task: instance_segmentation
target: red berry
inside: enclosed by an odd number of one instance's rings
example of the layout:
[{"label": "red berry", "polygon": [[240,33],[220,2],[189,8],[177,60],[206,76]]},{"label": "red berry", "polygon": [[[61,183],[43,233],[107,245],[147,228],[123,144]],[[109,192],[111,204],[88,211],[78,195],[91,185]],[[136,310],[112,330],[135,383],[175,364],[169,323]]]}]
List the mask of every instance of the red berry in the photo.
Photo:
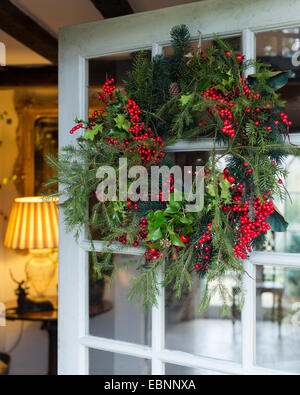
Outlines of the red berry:
[{"label": "red berry", "polygon": [[232,175],[230,175],[227,177],[228,181],[232,184],[235,183],[236,180],[235,179]]},{"label": "red berry", "polygon": [[183,242],[186,243],[189,241],[189,237],[185,236],[186,235],[181,235],[180,237]]}]

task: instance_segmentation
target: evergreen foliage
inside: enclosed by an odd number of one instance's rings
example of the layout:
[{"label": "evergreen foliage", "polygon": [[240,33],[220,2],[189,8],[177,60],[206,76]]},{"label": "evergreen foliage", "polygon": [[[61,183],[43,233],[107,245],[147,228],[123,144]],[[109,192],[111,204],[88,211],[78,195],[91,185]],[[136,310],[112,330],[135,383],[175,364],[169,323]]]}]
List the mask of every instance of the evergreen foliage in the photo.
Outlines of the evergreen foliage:
[{"label": "evergreen foliage", "polygon": [[[187,26],[181,25],[172,29],[171,34],[173,53],[170,57],[159,56],[150,61],[143,50],[135,58],[132,70],[125,82],[126,94],[125,98],[107,82],[103,89],[104,95],[105,111],[96,114],[91,122],[79,123],[85,130],[84,136],[77,139],[77,145],[66,147],[58,159],[49,156],[49,163],[57,169],[59,176],[51,182],[61,182],[66,229],[78,236],[83,228],[88,229],[90,240],[101,238],[109,243],[118,240],[125,244],[146,246],[146,254],[138,263],[129,298],[143,304],[145,309],[150,305],[155,305],[159,289],[159,272],[163,272],[163,286],[171,286],[179,298],[183,289],[191,289],[194,275],[199,275],[206,279],[207,286],[200,308],[201,312],[209,306],[210,301],[216,292],[223,297],[225,309],[231,304],[232,294],[225,288],[223,278],[229,273],[239,286],[244,272],[243,262],[255,244],[261,244],[268,226],[285,231],[287,224],[273,206],[272,200],[278,197],[282,199],[287,195],[282,181],[287,175],[283,161],[285,156],[296,151],[287,141],[289,123],[282,111],[284,105],[276,91],[287,82],[289,73],[272,73],[266,65],[255,63],[257,73],[246,80],[243,76],[251,62],[244,62],[241,55],[236,55],[227,43],[215,36],[215,46],[204,53],[190,53],[190,36]],[[166,156],[161,159],[160,137],[164,138],[164,148],[183,138],[204,137],[212,137],[213,148],[205,167],[205,208],[199,213],[187,213],[184,202],[175,202],[171,193],[171,200],[145,203],[140,201],[133,211],[131,202],[114,201],[100,202],[94,197],[98,186],[97,171],[99,167],[110,165],[117,171],[119,158],[126,157],[130,166],[145,164],[145,151],[149,150],[153,156],[146,166],[150,173],[151,164],[166,164],[169,168],[173,164]],[[110,254],[105,260],[93,253],[95,269],[99,275],[109,272],[112,278],[116,269]],[[171,94],[172,83],[177,83],[179,91],[175,94]],[[243,292],[238,292],[241,307],[243,300]],[[222,151],[217,150],[220,142],[225,144]],[[146,125],[139,119],[139,110]],[[227,168],[220,168],[225,159]],[[243,227],[244,215],[248,228]]]}]

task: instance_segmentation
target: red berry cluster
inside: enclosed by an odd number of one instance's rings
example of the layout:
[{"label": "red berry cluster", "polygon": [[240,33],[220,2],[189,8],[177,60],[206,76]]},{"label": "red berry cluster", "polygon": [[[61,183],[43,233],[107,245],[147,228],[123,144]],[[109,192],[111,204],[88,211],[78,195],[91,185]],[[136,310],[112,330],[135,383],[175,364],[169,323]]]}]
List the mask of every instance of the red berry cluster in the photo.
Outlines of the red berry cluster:
[{"label": "red berry cluster", "polygon": [[121,238],[120,236],[118,240],[122,243],[125,244],[127,243],[127,234],[122,235]]},{"label": "red berry cluster", "polygon": [[225,180],[226,179],[232,184],[233,184],[237,181],[235,179],[231,174],[230,176],[229,169],[227,168],[225,168],[223,172],[223,176]]},{"label": "red berry cluster", "polygon": [[127,201],[127,207],[128,209],[133,207],[135,209],[133,210],[138,210],[138,204],[133,202],[129,199]]},{"label": "red berry cluster", "polygon": [[223,119],[225,118],[222,129],[222,132],[227,135],[231,138],[234,138],[235,136],[235,130],[231,122],[232,118],[233,118],[232,113],[229,109],[225,108],[227,109],[222,109],[220,112],[220,114]]},{"label": "red berry cluster", "polygon": [[[113,93],[116,89],[116,85],[114,85],[115,80],[113,79],[115,78],[110,78],[112,79],[107,79],[103,86],[102,87],[102,93],[97,97],[104,102],[102,103],[108,104],[108,100],[112,98],[113,97]],[[108,95],[108,99],[107,97]]]},{"label": "red berry cluster", "polygon": [[[242,205],[238,204],[233,205],[232,210],[241,214],[239,217],[240,226],[238,232],[242,234],[239,238],[237,243],[233,249],[236,258],[240,258],[245,259],[248,257],[248,252],[251,252],[251,244],[252,240],[258,237],[261,233],[265,233],[270,230],[270,226],[266,220],[270,215],[274,213],[274,208],[272,202],[266,200],[263,204],[257,197],[254,200],[253,208],[248,201]],[[250,220],[250,213],[253,209],[254,220]]]},{"label": "red berry cluster", "polygon": [[77,125],[70,130],[70,134],[72,134],[79,129],[83,127],[83,124],[81,123]]},{"label": "red berry cluster", "polygon": [[151,262],[149,261],[154,261],[162,257],[162,253],[158,250],[156,249],[148,248],[148,249],[145,254],[146,262],[147,263]]},{"label": "red berry cluster", "polygon": [[209,262],[211,255],[211,248],[212,250],[211,243],[212,238],[211,235],[211,231],[212,223],[209,223],[207,227],[206,228],[205,234],[202,235],[195,247],[199,252],[200,256],[200,261],[196,264],[195,265],[195,269],[198,271],[205,271],[209,269]]}]

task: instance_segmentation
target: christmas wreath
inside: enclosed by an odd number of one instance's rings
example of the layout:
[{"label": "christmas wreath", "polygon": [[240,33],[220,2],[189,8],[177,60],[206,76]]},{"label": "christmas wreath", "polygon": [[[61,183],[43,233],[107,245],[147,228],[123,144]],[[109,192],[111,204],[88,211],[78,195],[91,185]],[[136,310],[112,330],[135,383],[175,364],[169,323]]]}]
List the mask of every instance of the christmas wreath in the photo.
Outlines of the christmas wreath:
[{"label": "christmas wreath", "polygon": [[[87,122],[78,119],[70,134],[81,132],[76,145],[65,147],[57,160],[49,156],[50,163],[57,169],[57,178],[49,183],[60,182],[63,186],[63,207],[67,230],[79,233],[83,227],[87,228],[93,250],[93,239],[106,240],[107,254],[93,253],[94,268],[100,276],[108,272],[111,276],[121,266],[112,260],[109,245],[114,242],[135,247],[144,246],[145,254],[138,262],[129,297],[143,303],[144,307],[155,304],[158,291],[159,272],[163,271],[162,286],[172,285],[179,298],[184,286],[192,287],[193,276],[205,276],[207,285],[200,310],[208,306],[213,293],[218,290],[228,305],[232,297],[222,281],[225,274],[231,274],[239,282],[244,271],[243,261],[248,258],[253,248],[261,246],[268,230],[285,231],[287,224],[274,205],[274,199],[285,197],[284,179],[287,175],[283,161],[286,155],[295,151],[288,138],[291,123],[283,112],[284,104],[276,91],[287,83],[289,72],[273,72],[268,65],[244,61],[242,54],[236,54],[226,42],[215,37],[214,46],[205,52],[201,50],[201,40],[195,52],[190,46],[191,38],[187,27],[183,25],[171,29],[173,53],[170,57],[158,56],[150,61],[144,51],[138,53],[125,84],[125,92],[121,93],[112,77],[107,79],[99,95],[100,107]],[[102,202],[97,199],[98,169],[102,166],[113,166],[118,177],[119,158],[126,158],[129,166],[143,165],[150,172],[153,165],[173,166],[173,160],[166,152],[166,148],[182,139],[208,137],[214,142],[211,151],[204,164],[205,188],[204,208],[198,212],[187,212],[184,199],[178,202],[174,198],[176,180],[171,176],[163,181],[156,201],[115,200]],[[256,74],[245,77],[247,68],[255,66]],[[162,186],[167,186],[168,196],[164,195]]]}]

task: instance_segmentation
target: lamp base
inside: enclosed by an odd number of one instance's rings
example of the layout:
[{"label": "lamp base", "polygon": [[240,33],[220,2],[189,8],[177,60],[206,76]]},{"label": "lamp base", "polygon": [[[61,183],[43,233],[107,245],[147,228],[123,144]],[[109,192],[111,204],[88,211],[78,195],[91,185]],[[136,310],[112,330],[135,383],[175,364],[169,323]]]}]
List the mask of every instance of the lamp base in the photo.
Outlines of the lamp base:
[{"label": "lamp base", "polygon": [[45,300],[45,294],[56,273],[56,264],[50,257],[51,250],[30,250],[31,255],[31,259],[26,263],[25,270],[27,278],[27,281],[36,293],[37,297],[41,300]]}]

